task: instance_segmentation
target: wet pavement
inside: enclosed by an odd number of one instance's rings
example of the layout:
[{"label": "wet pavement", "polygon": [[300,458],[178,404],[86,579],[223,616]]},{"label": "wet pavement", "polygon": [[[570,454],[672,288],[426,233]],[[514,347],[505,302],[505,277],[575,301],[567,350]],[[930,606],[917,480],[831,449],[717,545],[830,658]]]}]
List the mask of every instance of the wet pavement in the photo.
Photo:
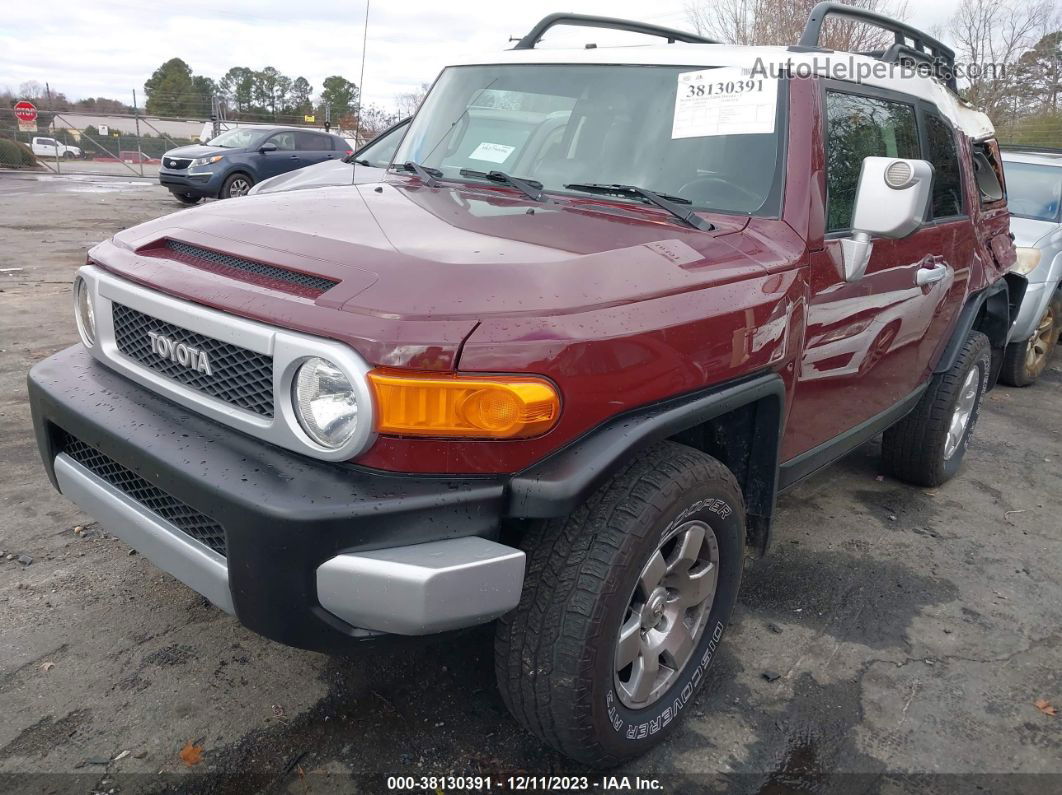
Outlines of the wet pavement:
[{"label": "wet pavement", "polygon": [[[33,362],[76,341],[68,286],[89,245],[121,228],[180,208],[167,192],[149,181],[35,178],[1,173],[0,198],[0,495],[0,789],[156,791],[387,791],[386,775],[459,774],[590,774],[602,790],[603,780],[545,749],[509,718],[494,688],[489,627],[424,645],[384,646],[342,659],[289,649],[258,638],[135,554],[53,492],[37,459],[25,400],[24,375]],[[1038,385],[1022,390],[999,387],[990,394],[962,474],[939,490],[914,489],[878,475],[878,449],[873,442],[786,495],[780,502],[775,545],[770,556],[747,571],[735,619],[694,711],[666,744],[612,774],[659,779],[665,792],[724,791],[763,792],[1059,791],[1062,787],[1062,719],[1036,707],[1040,699],[1062,708],[1062,357],[1057,357]]]}]

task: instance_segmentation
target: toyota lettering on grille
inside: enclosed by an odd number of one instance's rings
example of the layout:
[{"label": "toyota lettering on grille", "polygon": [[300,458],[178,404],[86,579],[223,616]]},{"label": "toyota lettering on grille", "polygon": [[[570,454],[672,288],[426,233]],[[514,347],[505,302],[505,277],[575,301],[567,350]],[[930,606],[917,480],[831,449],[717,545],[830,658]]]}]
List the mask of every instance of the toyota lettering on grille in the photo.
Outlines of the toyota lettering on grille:
[{"label": "toyota lettering on grille", "polygon": [[207,375],[212,375],[208,353],[185,343],[175,342],[170,338],[149,330],[147,334],[150,340],[152,350],[155,354],[188,368]]}]

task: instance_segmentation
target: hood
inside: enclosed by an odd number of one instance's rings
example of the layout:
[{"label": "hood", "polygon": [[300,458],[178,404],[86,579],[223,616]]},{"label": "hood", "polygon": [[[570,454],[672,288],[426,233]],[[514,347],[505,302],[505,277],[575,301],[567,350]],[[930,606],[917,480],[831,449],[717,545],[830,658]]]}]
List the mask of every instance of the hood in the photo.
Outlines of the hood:
[{"label": "hood", "polygon": [[716,230],[707,234],[683,225],[665,213],[639,205],[566,198],[546,204],[516,196],[513,191],[461,186],[430,188],[398,179],[382,183],[274,193],[215,203],[173,214],[117,234],[115,242],[133,251],[149,247],[168,237],[266,263],[294,266],[342,282],[317,299],[317,303],[384,318],[415,320],[479,320],[489,316],[567,314],[634,302],[762,275],[768,271],[759,259],[768,253],[761,240],[752,246],[736,234],[750,222],[745,216],[712,215]]},{"label": "hood", "polygon": [[330,160],[275,176],[255,185],[250,191],[251,195],[333,186],[347,186],[369,182],[375,183],[385,175],[384,169],[346,163],[341,160]]},{"label": "hood", "polygon": [[193,144],[166,151],[163,157],[168,158],[172,157],[179,158],[196,158],[221,153],[244,151],[241,149],[237,149],[199,144]]},{"label": "hood", "polygon": [[1059,223],[1020,217],[1011,215],[1010,222],[1010,229],[1014,236],[1015,245],[1025,247],[1034,247],[1046,236],[1060,228]]}]

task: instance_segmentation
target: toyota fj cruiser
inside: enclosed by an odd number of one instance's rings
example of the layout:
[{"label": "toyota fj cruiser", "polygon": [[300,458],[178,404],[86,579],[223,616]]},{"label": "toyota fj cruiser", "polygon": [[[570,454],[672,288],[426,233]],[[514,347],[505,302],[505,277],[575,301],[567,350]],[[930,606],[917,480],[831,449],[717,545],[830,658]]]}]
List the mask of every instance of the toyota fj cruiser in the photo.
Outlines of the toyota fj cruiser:
[{"label": "toyota fj cruiser", "polygon": [[[1007,341],[1014,290],[1004,276],[1015,258],[993,127],[954,92],[952,52],[931,37],[886,18],[828,2],[814,9],[799,47],[733,47],[674,30],[604,18],[548,16],[510,51],[444,69],[414,119],[385,177],[378,182],[263,195],[186,210],[121,232],[93,248],[74,281],[75,313],[82,343],[34,366],[29,383],[38,444],[53,485],[114,533],[257,633],[292,646],[337,651],[382,635],[426,635],[496,620],[496,674],[505,703],[530,731],[579,761],[606,766],[640,753],[668,734],[702,685],[734,607],[745,561],[769,548],[776,495],[880,433],[885,471],[910,483],[934,487],[956,474]],[[622,28],[668,39],[652,47],[536,49],[535,44],[558,24]],[[834,15],[883,28],[896,38],[886,51],[867,56],[827,51],[818,46],[823,19]]]}]

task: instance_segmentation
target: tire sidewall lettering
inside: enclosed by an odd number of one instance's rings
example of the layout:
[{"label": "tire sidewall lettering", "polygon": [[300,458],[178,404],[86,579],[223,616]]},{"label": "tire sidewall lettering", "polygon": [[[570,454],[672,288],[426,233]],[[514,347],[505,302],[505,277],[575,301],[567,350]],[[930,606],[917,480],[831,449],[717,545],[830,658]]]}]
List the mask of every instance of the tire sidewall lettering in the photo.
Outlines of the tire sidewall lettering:
[{"label": "tire sidewall lettering", "polygon": [[[719,605],[715,603],[710,612],[707,625],[699,641],[704,647],[694,666],[692,661],[680,680],[661,700],[642,711],[643,717],[620,703],[614,685],[610,682],[604,696],[607,719],[614,733],[622,740],[635,742],[652,737],[677,721],[682,711],[692,702],[705,678],[705,673],[715,658],[725,630],[729,609],[720,614]],[[718,518],[719,524],[728,523],[741,516],[727,500],[716,497],[703,497],[677,512],[665,525],[657,538],[656,544],[662,544],[685,522],[697,515],[706,512]]]}]

